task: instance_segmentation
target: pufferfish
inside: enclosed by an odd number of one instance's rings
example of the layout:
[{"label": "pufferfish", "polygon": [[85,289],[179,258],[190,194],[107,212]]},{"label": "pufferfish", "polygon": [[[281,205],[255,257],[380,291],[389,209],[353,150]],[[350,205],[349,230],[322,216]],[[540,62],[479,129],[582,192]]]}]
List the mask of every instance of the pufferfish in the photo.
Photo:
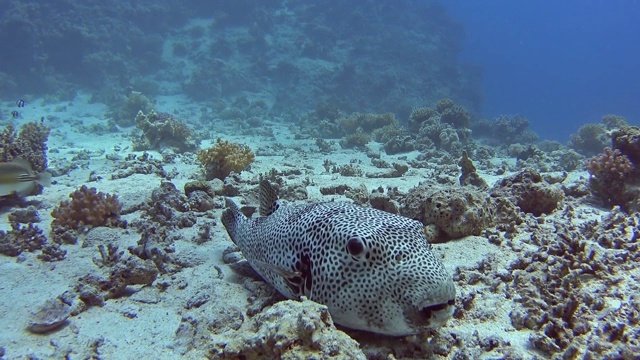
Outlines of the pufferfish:
[{"label": "pufferfish", "polygon": [[348,203],[330,202],[286,206],[279,201],[274,188],[264,179],[260,184],[260,217],[249,219],[241,212],[236,204],[229,199],[221,220],[230,237],[256,272],[287,299],[298,299],[302,296],[327,306],[334,322],[345,327],[394,336],[413,335],[443,325],[453,314],[455,299],[454,283],[440,260],[432,251],[420,222],[387,212]]}]

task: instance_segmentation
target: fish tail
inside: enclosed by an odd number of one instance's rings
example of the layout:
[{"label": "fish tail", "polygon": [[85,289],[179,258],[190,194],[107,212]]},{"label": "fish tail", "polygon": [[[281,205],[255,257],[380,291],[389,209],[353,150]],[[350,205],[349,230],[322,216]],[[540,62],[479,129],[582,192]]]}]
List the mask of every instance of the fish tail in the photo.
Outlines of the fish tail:
[{"label": "fish tail", "polygon": [[36,180],[37,183],[41,185],[46,187],[51,185],[51,179],[52,175],[48,172],[45,171],[37,175]]},{"label": "fish tail", "polygon": [[225,202],[227,209],[222,213],[221,220],[229,236],[233,242],[237,244],[237,239],[239,239],[239,232],[242,224],[249,220],[244,215],[240,210],[236,204],[230,199],[226,198]]}]

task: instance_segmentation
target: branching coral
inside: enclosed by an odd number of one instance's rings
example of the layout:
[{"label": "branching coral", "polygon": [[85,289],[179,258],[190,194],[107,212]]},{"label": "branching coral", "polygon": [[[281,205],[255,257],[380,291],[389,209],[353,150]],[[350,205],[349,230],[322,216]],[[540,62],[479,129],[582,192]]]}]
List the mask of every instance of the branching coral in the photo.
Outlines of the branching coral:
[{"label": "branching coral", "polygon": [[629,124],[624,117],[613,114],[607,114],[602,117],[602,122],[608,131],[609,130],[619,129],[630,125]]},{"label": "branching coral", "polygon": [[474,136],[488,137],[498,143],[507,145],[516,143],[529,144],[537,142],[538,138],[537,134],[527,129],[531,122],[525,116],[517,115],[501,115],[493,120],[482,120],[474,122],[472,127]]},{"label": "branching coral", "polygon": [[12,222],[11,224],[12,230],[8,231],[4,231],[0,230],[0,253],[9,256],[17,256],[25,251],[32,252],[43,248],[47,242],[47,239],[42,230],[32,223],[30,223],[26,226],[23,226],[18,223]]},{"label": "branching coral", "polygon": [[59,227],[70,229],[77,230],[99,226],[108,226],[110,227],[123,226],[127,223],[120,220],[120,215],[122,206],[116,195],[106,194],[102,192],[98,192],[96,188],[88,188],[85,184],[82,187],[69,195],[72,201],[64,200],[51,213],[54,219],[52,222],[52,228]]},{"label": "branching coral", "polygon": [[411,114],[409,121],[409,129],[417,135],[416,141],[419,148],[428,148],[435,144],[438,147],[442,147],[455,156],[461,155],[462,147],[468,140],[470,136],[470,116],[467,110],[457,105],[451,99],[442,99],[436,105],[436,109],[428,108],[419,108],[414,110]]},{"label": "branching coral", "polygon": [[409,129],[413,132],[417,132],[420,128],[424,122],[428,121],[429,119],[433,118],[432,122],[437,121],[438,114],[436,110],[428,107],[420,107],[413,110],[410,115],[408,125]]},{"label": "branching coral", "polygon": [[471,123],[470,115],[467,110],[462,107],[458,105],[454,105],[445,109],[445,110],[441,112],[441,116],[440,121],[444,123],[451,124],[455,129],[462,128],[469,128]]},{"label": "branching coral", "polygon": [[585,223],[579,228],[565,220],[576,216],[575,210],[569,209],[561,221],[554,220],[546,227],[527,227],[532,236],[526,236],[523,240],[532,250],[522,251],[523,246],[519,245],[519,257],[507,269],[508,278],[503,278],[505,295],[518,303],[510,312],[511,324],[518,330],[525,328],[532,330],[529,341],[533,347],[546,353],[544,358],[563,359],[633,359],[637,358],[640,315],[640,302],[637,297],[637,285],[635,281],[627,281],[628,277],[638,273],[638,240],[635,229],[639,226],[638,213],[626,214],[615,207],[610,214],[597,220]]},{"label": "branching coral", "polygon": [[366,148],[366,146],[371,140],[371,136],[364,132],[363,128],[358,128],[356,131],[347,135],[340,140],[340,145],[344,148],[362,148],[360,149]]},{"label": "branching coral", "polygon": [[633,165],[627,156],[623,154],[617,149],[613,150],[607,147],[602,153],[586,161],[585,168],[590,174],[589,185],[594,195],[606,202],[609,205],[619,205],[623,206],[630,201],[630,196],[626,190],[626,179],[634,170]]},{"label": "branching coral", "polygon": [[46,143],[50,132],[49,128],[35,122],[31,122],[24,125],[17,135],[16,130],[12,125],[7,125],[5,129],[0,135],[0,161],[5,162],[9,162],[18,157],[23,158],[31,163],[34,171],[39,173],[43,171],[47,168],[47,147]]},{"label": "branching coral", "polygon": [[140,110],[135,118],[136,125],[143,133],[141,137],[134,143],[135,150],[141,150],[158,149],[164,147],[173,147],[180,151],[187,151],[196,149],[196,145],[193,140],[191,131],[187,125],[180,121],[174,118],[171,114],[162,112],[157,113],[153,110],[146,115]]},{"label": "branching coral", "polygon": [[571,134],[569,144],[568,142],[569,147],[586,156],[592,156],[601,152],[603,148],[609,144],[610,140],[609,136],[608,136],[604,125],[595,123],[589,123],[579,127],[577,134]]},{"label": "branching coral", "polygon": [[207,149],[200,150],[198,153],[198,159],[205,168],[206,179],[209,180],[216,178],[223,180],[232,172],[240,172],[247,169],[254,160],[256,156],[248,146],[230,142],[218,138],[215,145]]}]

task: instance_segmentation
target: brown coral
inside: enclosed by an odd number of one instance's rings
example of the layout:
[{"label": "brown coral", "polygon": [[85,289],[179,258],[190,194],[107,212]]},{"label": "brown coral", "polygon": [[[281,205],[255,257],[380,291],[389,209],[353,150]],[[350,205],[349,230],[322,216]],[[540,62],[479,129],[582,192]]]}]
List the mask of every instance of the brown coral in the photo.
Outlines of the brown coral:
[{"label": "brown coral", "polygon": [[248,146],[230,142],[218,138],[215,145],[207,149],[200,150],[198,153],[198,159],[205,168],[206,179],[209,180],[216,178],[223,180],[232,172],[240,172],[247,169],[254,160],[256,156]]},{"label": "brown coral", "polygon": [[560,206],[560,202],[564,199],[564,194],[560,188],[549,183],[535,170],[527,168],[511,176],[506,177],[495,183],[490,192],[490,197],[496,199],[505,199],[512,202],[524,212],[539,216],[543,214],[549,214],[555,210]]},{"label": "brown coral", "polygon": [[347,135],[354,132],[361,128],[368,133],[370,133],[374,130],[382,128],[388,125],[399,125],[398,121],[393,113],[357,113],[357,112],[336,120],[336,123]]},{"label": "brown coral", "polygon": [[636,164],[640,164],[640,127],[634,126],[624,126],[612,131],[612,140],[613,148],[620,151],[623,154],[627,156],[632,163]]},{"label": "brown coral", "polygon": [[441,117],[440,122],[450,124],[456,129],[463,128],[469,128],[471,124],[471,120],[470,115],[468,111],[459,105],[455,105],[447,108],[441,112]]},{"label": "brown coral", "polygon": [[640,303],[635,282],[625,281],[627,274],[636,274],[638,269],[638,240],[636,233],[640,220],[637,213],[629,215],[616,208],[610,214],[597,221],[585,223],[581,229],[576,229],[575,225],[553,220],[553,225],[546,228],[528,229],[534,233],[524,241],[535,249],[522,252],[509,268],[510,276],[505,285],[505,294],[519,304],[510,313],[512,325],[517,329],[527,328],[532,330],[529,341],[533,347],[546,353],[544,358],[565,359],[633,359],[637,358],[640,315]]},{"label": "brown coral", "polygon": [[604,201],[609,205],[619,205],[623,206],[630,201],[630,195],[627,191],[626,180],[633,172],[633,165],[627,156],[623,154],[617,149],[613,150],[607,147],[601,154],[597,155],[586,161],[585,168],[590,174],[589,185],[594,195]]},{"label": "brown coral", "polygon": [[187,151],[196,149],[196,145],[192,138],[192,133],[188,126],[168,113],[161,112],[157,113],[153,110],[146,115],[140,110],[135,119],[136,125],[143,133],[141,137],[134,142],[134,148],[137,150],[142,150],[159,149],[165,147],[171,147],[181,151]]},{"label": "brown coral", "polygon": [[420,108],[413,109],[409,117],[408,126],[411,132],[418,132],[423,123],[427,121],[433,117],[438,115],[436,110],[428,107],[418,107]]},{"label": "brown coral", "polygon": [[46,158],[47,147],[46,143],[50,132],[49,128],[35,122],[31,122],[24,125],[17,135],[14,125],[7,125],[5,129],[0,135],[0,162],[9,162],[19,157],[23,158],[32,164],[33,170],[39,173],[43,171],[47,168],[47,156]]},{"label": "brown coral", "polygon": [[9,256],[19,256],[23,251],[32,252],[43,248],[47,242],[47,239],[42,230],[32,223],[30,223],[26,226],[22,226],[21,224],[14,222],[11,223],[12,230],[6,231],[0,230],[0,253]]},{"label": "brown coral", "polygon": [[577,134],[571,134],[570,136],[569,147],[586,156],[591,156],[597,154],[605,147],[606,147],[610,140],[604,125],[596,123],[589,123],[579,127]]},{"label": "brown coral", "polygon": [[106,194],[102,192],[98,192],[96,188],[84,185],[69,195],[72,201],[64,200],[53,210],[51,214],[54,218],[52,222],[52,229],[59,226],[63,228],[76,230],[100,226],[108,226],[113,227],[127,224],[119,219],[122,207],[117,195]]},{"label": "brown coral", "polygon": [[461,176],[459,177],[460,185],[463,186],[469,185],[476,186],[480,188],[485,189],[489,187],[485,180],[481,178],[478,174],[475,166],[469,157],[467,152],[463,150],[462,156],[458,163],[461,169]]},{"label": "brown coral", "polygon": [[132,126],[139,111],[146,113],[148,113],[153,110],[153,105],[150,99],[140,92],[136,91],[130,91],[128,95],[119,102],[111,104],[109,108],[108,116],[112,118],[118,125],[127,127]]}]

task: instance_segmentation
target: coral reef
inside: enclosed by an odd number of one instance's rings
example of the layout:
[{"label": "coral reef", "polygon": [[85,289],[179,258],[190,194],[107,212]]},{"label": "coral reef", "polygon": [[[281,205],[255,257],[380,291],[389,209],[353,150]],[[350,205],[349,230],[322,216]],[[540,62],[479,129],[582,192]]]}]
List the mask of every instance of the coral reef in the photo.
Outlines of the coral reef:
[{"label": "coral reef", "polygon": [[379,173],[381,172],[371,173],[366,173],[365,176],[369,178],[393,178],[402,177],[409,169],[408,165],[398,163],[394,163],[388,166],[391,169],[385,172]]},{"label": "coral reef", "polygon": [[169,178],[169,174],[164,170],[162,161],[153,158],[146,152],[140,155],[128,154],[124,161],[117,164],[115,169],[111,176],[111,180],[126,178],[135,174],[141,174],[145,175],[150,174],[154,174],[161,178]]},{"label": "coral reef", "polygon": [[[466,106],[480,104],[480,76],[473,66],[459,64],[457,60],[463,33],[439,4],[417,4],[404,0],[397,7],[373,6],[367,3],[351,5],[341,2],[315,9],[302,4],[286,5],[278,1],[257,3],[245,2],[236,5],[204,3],[185,8],[173,0],[160,7],[149,3],[112,8],[102,3],[70,4],[63,15],[51,4],[33,0],[20,3],[9,3],[0,16],[0,40],[15,49],[5,59],[0,89],[6,98],[19,90],[37,95],[50,93],[70,99],[78,88],[102,89],[93,96],[99,100],[107,100],[127,87],[150,94],[159,89],[158,81],[174,81],[180,72],[183,92],[195,100],[210,101],[212,97],[230,97],[247,92],[260,93],[272,99],[277,110],[308,110],[309,104],[328,103],[347,111],[366,109],[373,111],[391,111],[404,116],[414,104],[424,100],[432,102],[443,96],[466,100]],[[186,26],[187,20],[200,16],[204,12],[216,12],[209,25]],[[337,39],[354,46],[354,52],[346,52]],[[93,16],[106,11],[113,15],[109,19]],[[13,36],[17,31],[26,35],[19,41]],[[125,39],[113,37],[128,31],[130,35]],[[281,18],[279,14],[287,9],[292,16]],[[422,60],[427,58],[433,66],[425,68]],[[57,51],[69,44],[75,45],[64,52]],[[397,57],[403,53],[412,53],[413,57]],[[263,80],[266,76],[274,80],[268,85]],[[341,99],[360,99],[350,103]]]},{"label": "coral reef", "polygon": [[607,146],[602,153],[587,160],[585,164],[585,169],[590,173],[589,186],[593,194],[610,206],[615,205],[625,206],[633,197],[627,190],[627,183],[629,176],[633,173],[634,169],[633,165],[627,156],[623,154],[617,149],[613,150]]},{"label": "coral reef", "polygon": [[483,137],[493,140],[496,144],[507,145],[518,143],[525,144],[533,144],[538,140],[538,136],[532,131],[528,129],[530,122],[526,117],[519,115],[502,115],[491,121],[487,120],[481,120],[476,122],[471,126],[474,136]]},{"label": "coral reef", "polygon": [[10,223],[14,222],[26,224],[31,223],[36,223],[41,220],[37,210],[35,206],[28,206],[27,208],[23,208],[17,209],[13,211],[8,215],[8,219]]},{"label": "coral reef", "polygon": [[607,130],[613,131],[614,130],[629,126],[628,122],[626,120],[624,117],[613,114],[607,114],[602,117],[601,122],[603,123]]},{"label": "coral reef", "polygon": [[161,112],[157,113],[153,110],[147,114],[141,111],[139,111],[135,118],[136,127],[142,131],[142,135],[134,141],[134,150],[140,150],[161,149],[166,147],[173,148],[181,152],[196,150],[197,146],[193,138],[192,133],[188,126],[184,123],[178,120],[171,114]]},{"label": "coral reef", "polygon": [[205,174],[207,181],[216,178],[223,180],[232,172],[240,172],[247,169],[256,157],[248,146],[234,143],[218,138],[215,145],[207,149],[200,150],[197,155],[198,159],[205,169]]},{"label": "coral reef", "polygon": [[[415,219],[419,219],[424,225],[434,225],[451,239],[459,238],[470,235],[480,235],[485,228],[492,225],[492,215],[489,209],[486,199],[486,193],[474,188],[468,187],[462,188],[448,188],[433,190],[423,195],[424,197],[419,217],[411,216]],[[409,191],[409,197],[416,190]],[[405,210],[402,215],[408,216]]]},{"label": "coral reef", "polygon": [[0,135],[0,162],[10,162],[14,159],[20,157],[25,159],[31,164],[34,171],[38,173],[43,172],[47,167],[47,147],[46,143],[50,132],[49,128],[36,122],[29,122],[23,126],[17,135],[14,125],[7,125],[5,129]]},{"label": "coral reef", "polygon": [[628,157],[629,159],[636,167],[640,165],[640,127],[634,126],[623,126],[614,130],[611,133],[613,149],[617,150],[622,154]]},{"label": "coral reef", "polygon": [[331,173],[338,173],[342,176],[349,177],[356,177],[364,175],[364,174],[363,170],[359,167],[351,163],[350,164],[346,164],[338,166],[334,164],[331,168]]},{"label": "coral reef", "polygon": [[154,262],[148,259],[142,259],[136,256],[128,254],[127,255],[116,246],[110,244],[106,247],[99,245],[100,254],[100,258],[95,258],[94,263],[105,270],[107,275],[106,278],[99,275],[89,274],[85,275],[79,279],[74,289],[75,294],[83,303],[84,309],[95,305],[102,306],[106,300],[125,295],[127,287],[135,285],[149,285],[153,283],[158,276],[159,272]]},{"label": "coral reef", "polygon": [[371,141],[371,136],[365,132],[361,127],[358,127],[353,133],[349,133],[342,138],[339,142],[342,148],[348,149],[350,148],[365,149],[367,144]]},{"label": "coral reef", "polygon": [[478,187],[482,189],[488,189],[488,184],[478,174],[475,166],[469,157],[466,151],[463,151],[462,157],[458,163],[461,169],[461,174],[459,178],[460,184],[462,186],[470,185]]},{"label": "coral reef", "polygon": [[559,149],[551,152],[551,156],[558,165],[562,171],[567,171],[567,172],[576,170],[580,168],[584,162],[584,157],[575,151],[570,149]]},{"label": "coral reef", "polygon": [[211,354],[220,359],[240,359],[255,360],[268,358],[295,359],[367,359],[358,343],[343,332],[336,329],[328,310],[326,306],[315,303],[308,300],[298,301],[287,300],[275,304],[244,323],[239,330],[231,332],[221,341],[217,342],[211,350]]},{"label": "coral reef", "polygon": [[343,117],[336,119],[336,123],[345,134],[354,132],[359,128],[365,129],[370,134],[374,129],[382,127],[396,122],[394,115],[390,113],[383,114],[369,113],[361,113],[355,112]]},{"label": "coral reef", "polygon": [[120,217],[122,206],[116,195],[107,194],[102,192],[98,192],[96,188],[84,185],[69,195],[71,200],[63,200],[57,207],[53,209],[51,214],[54,218],[51,224],[52,228],[60,227],[64,229],[83,230],[98,226],[121,227],[126,226],[126,222],[121,220]]},{"label": "coral reef", "polygon": [[113,103],[110,107],[107,115],[119,126],[127,127],[135,125],[137,116],[140,111],[147,114],[153,111],[154,107],[151,101],[143,94],[137,91],[130,91],[129,94],[120,101]]},{"label": "coral reef", "polygon": [[609,145],[611,140],[606,128],[603,124],[593,123],[589,123],[579,127],[577,134],[571,134],[568,146],[584,156],[592,156],[601,152],[605,147]]},{"label": "coral reef", "polygon": [[178,272],[184,268],[189,266],[188,262],[181,261],[179,257],[174,253],[174,242],[182,237],[181,236],[171,232],[170,228],[142,224],[138,224],[138,231],[142,234],[136,246],[132,246],[128,248],[129,252],[137,257],[135,258],[153,264],[155,272],[159,272],[163,274],[173,274]]},{"label": "coral reef", "polygon": [[134,222],[132,225],[138,228],[148,226],[150,220],[164,228],[179,228],[192,227],[196,222],[195,214],[191,213],[192,205],[189,198],[179,191],[174,184],[168,181],[162,181],[159,186],[152,191],[151,196],[140,208],[144,213],[146,219]]},{"label": "coral reef", "polygon": [[469,112],[449,99],[442,99],[436,105],[436,109],[426,108],[417,108],[411,113],[409,121],[409,128],[416,137],[416,148],[422,150],[431,148],[435,145],[438,149],[444,149],[455,157],[462,156],[463,146],[469,142],[471,133],[470,126],[471,125]]},{"label": "coral reef", "polygon": [[384,148],[385,152],[389,155],[394,155],[396,154],[410,152],[415,150],[416,146],[415,142],[411,136],[405,135],[396,136],[391,138],[386,142],[384,144]]},{"label": "coral reef", "polygon": [[519,220],[518,211],[514,204],[506,199],[489,197],[487,195],[486,188],[473,186],[452,186],[436,187],[432,184],[423,183],[411,189],[404,197],[403,206],[399,209],[402,215],[422,222],[427,228],[428,232],[432,234],[430,241],[439,242],[471,235],[480,235],[484,229],[500,223],[507,223]]},{"label": "coral reef", "polygon": [[516,174],[502,179],[496,183],[490,191],[490,196],[496,199],[501,198],[510,200],[524,212],[539,216],[543,214],[548,214],[557,209],[564,198],[564,194],[561,189],[557,186],[549,184],[538,172],[532,169],[525,169]]},{"label": "coral reef", "polygon": [[439,116],[438,112],[434,109],[427,107],[420,107],[412,110],[409,117],[408,126],[409,130],[414,133],[420,130],[420,128],[425,122],[429,121],[433,123],[437,122]]},{"label": "coral reef", "polygon": [[455,104],[452,100],[448,99],[442,99],[436,104],[436,108],[440,115],[440,122],[452,125],[455,129],[462,128],[470,128],[471,120],[469,112],[461,106]]},{"label": "coral reef", "polygon": [[[637,286],[626,277],[638,275],[638,240],[634,230],[640,225],[637,212],[629,216],[619,209],[615,209],[601,221],[588,222],[582,228],[556,221],[546,229],[540,229],[524,240],[537,248],[525,251],[509,267],[505,294],[512,294],[519,305],[510,314],[512,325],[517,329],[530,329],[535,332],[529,336],[529,343],[550,358],[565,358],[632,359],[637,357],[639,345],[640,302],[636,295],[627,296],[623,294],[637,294]],[[576,216],[569,211],[568,218]]]},{"label": "coral reef", "polygon": [[26,251],[31,252],[42,249],[48,241],[42,230],[31,222],[27,226],[23,226],[20,224],[15,222],[11,222],[12,230],[6,231],[0,230],[0,253],[9,256],[17,256]]}]

